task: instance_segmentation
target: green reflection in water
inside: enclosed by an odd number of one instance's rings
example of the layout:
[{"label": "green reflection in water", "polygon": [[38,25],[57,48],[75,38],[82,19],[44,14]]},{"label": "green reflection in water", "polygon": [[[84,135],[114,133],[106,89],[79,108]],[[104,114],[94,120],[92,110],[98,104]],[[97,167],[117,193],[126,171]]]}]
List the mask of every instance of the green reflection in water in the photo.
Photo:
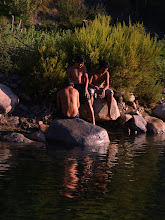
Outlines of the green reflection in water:
[{"label": "green reflection in water", "polygon": [[139,136],[133,137],[118,137],[113,139],[106,154],[99,155],[91,152],[87,152],[83,149],[71,149],[68,151],[61,149],[54,152],[47,152],[45,148],[39,149],[32,147],[10,148],[10,155],[6,162],[8,169],[4,175],[0,177],[1,204],[0,211],[2,219],[99,219],[165,219],[165,178],[164,174],[165,168],[164,141],[156,141],[151,137]]}]

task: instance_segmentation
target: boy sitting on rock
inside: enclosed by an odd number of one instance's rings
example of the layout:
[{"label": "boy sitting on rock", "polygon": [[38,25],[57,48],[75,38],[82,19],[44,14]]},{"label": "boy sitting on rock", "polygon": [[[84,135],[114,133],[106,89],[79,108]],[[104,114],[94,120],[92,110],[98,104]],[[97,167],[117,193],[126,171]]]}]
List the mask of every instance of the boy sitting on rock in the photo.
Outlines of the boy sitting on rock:
[{"label": "boy sitting on rock", "polygon": [[108,112],[107,116],[112,120],[111,112],[113,99],[113,90],[109,89],[109,73],[108,71],[109,67],[109,63],[106,61],[101,61],[98,69],[93,71],[92,72],[89,78],[89,91],[91,98],[91,102],[93,106],[94,96],[102,99],[106,97],[107,98]]}]

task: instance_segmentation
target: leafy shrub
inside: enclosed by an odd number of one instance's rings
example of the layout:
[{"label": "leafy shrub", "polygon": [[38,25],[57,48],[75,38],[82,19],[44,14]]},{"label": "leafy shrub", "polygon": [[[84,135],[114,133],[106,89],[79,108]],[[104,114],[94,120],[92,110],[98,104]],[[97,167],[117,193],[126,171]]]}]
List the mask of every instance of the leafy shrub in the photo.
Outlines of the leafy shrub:
[{"label": "leafy shrub", "polygon": [[30,26],[29,25],[35,16],[38,10],[39,10],[39,6],[42,4],[42,0],[35,0],[37,1],[29,0],[10,0],[6,1],[2,0],[1,2],[0,0],[0,15],[4,15],[10,17],[12,16],[10,15],[14,15],[14,16],[19,18],[23,20],[24,25]]},{"label": "leafy shrub", "polygon": [[163,85],[165,88],[165,36],[163,39],[159,40],[158,45],[159,48],[160,46],[161,50],[161,54],[158,58],[157,60],[156,58],[156,70],[158,71],[159,77],[160,78]]},{"label": "leafy shrub", "polygon": [[[128,92],[134,92],[137,97],[144,103],[149,104],[158,100],[161,88],[160,82],[164,76],[159,71],[158,66],[162,67],[162,62],[160,62],[160,58],[161,51],[156,39],[151,38],[150,34],[147,34],[144,29],[143,24],[138,23],[133,25],[129,22],[129,26],[119,23],[115,26],[110,25],[111,17],[98,15],[87,27],[75,28],[74,33],[70,30],[64,31],[53,31],[48,33],[34,30],[33,28],[28,30],[24,29],[22,34],[18,28],[15,28],[13,34],[8,31],[1,33],[6,41],[4,45],[6,51],[9,56],[9,64],[12,60],[14,70],[25,76],[27,80],[26,82],[29,92],[35,97],[45,97],[48,101],[48,96],[54,94],[61,86],[66,75],[66,68],[73,63],[76,54],[83,54],[87,60],[86,65],[88,70],[98,67],[99,61],[105,59],[109,61],[110,65],[110,85],[115,91],[122,90]],[[0,68],[4,70],[4,68],[0,63]],[[9,50],[5,45],[10,45]]]},{"label": "leafy shrub", "polygon": [[85,6],[83,4],[83,0],[60,0],[59,3],[58,10],[61,15],[61,20],[60,27],[68,29],[69,28],[74,28],[75,26],[79,26],[81,25],[83,20],[86,19],[87,15],[86,16],[87,11]]},{"label": "leafy shrub", "polygon": [[138,98],[140,102],[140,104],[145,105],[149,107],[152,107],[153,104],[157,103],[160,99],[162,95],[162,86],[159,81],[156,84],[156,79],[155,79],[151,77],[151,78],[143,80],[138,84],[135,90],[135,93]]},{"label": "leafy shrub", "polygon": [[38,65],[35,65],[33,74],[32,75],[33,80],[31,81],[31,85],[33,89],[35,88],[36,90],[35,95],[38,90],[42,98],[43,96],[45,100],[49,98],[49,96],[54,95],[55,92],[63,86],[63,83],[66,76],[66,65],[65,63],[66,55],[62,50],[58,50],[55,45],[53,39],[50,38],[52,37],[47,37],[42,46],[38,48],[40,58],[38,62]]},{"label": "leafy shrub", "polygon": [[[157,97],[157,92],[161,87],[159,83],[156,83],[160,80],[156,70],[155,71],[156,66],[155,61],[160,55],[160,49],[157,45],[157,40],[152,38],[151,38],[150,34],[145,32],[143,25],[139,23],[132,25],[130,21],[129,26],[119,23],[115,26],[110,26],[110,16],[102,16],[98,15],[92,23],[92,24],[82,28],[76,28],[74,33],[69,32],[64,32],[59,41],[59,44],[63,49],[68,56],[69,57],[68,62],[71,63],[71,58],[74,59],[75,54],[79,53],[85,55],[87,60],[87,64],[88,69],[98,66],[100,60],[105,59],[109,61],[110,65],[111,87],[116,90],[124,90],[128,92],[133,92],[144,89],[144,87],[140,86],[143,81],[150,83],[154,86],[154,82],[157,88],[160,88],[152,91],[152,97]],[[149,96],[143,96],[143,97],[147,103],[148,103],[154,99],[147,100]],[[149,93],[149,90],[145,90],[145,93]]]},{"label": "leafy shrub", "polygon": [[10,72],[12,68],[12,65],[10,53],[10,45],[8,45],[7,40],[4,34],[4,29],[1,25],[0,28],[0,72],[2,73],[6,73],[6,74]]}]

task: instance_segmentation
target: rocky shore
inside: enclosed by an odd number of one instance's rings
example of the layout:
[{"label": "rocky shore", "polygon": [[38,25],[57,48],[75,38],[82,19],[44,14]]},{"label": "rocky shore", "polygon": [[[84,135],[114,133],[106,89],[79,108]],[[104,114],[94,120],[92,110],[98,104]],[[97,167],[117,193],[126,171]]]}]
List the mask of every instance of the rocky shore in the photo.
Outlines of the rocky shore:
[{"label": "rocky shore", "polygon": [[[51,133],[51,137],[47,138],[47,133],[49,126],[52,127],[52,122],[50,118],[51,113],[52,109],[42,104],[34,105],[31,99],[25,92],[22,86],[22,82],[18,75],[7,76],[0,73],[0,137],[1,141],[4,141],[29,144],[35,141],[45,142],[49,139],[53,139],[53,133]],[[95,100],[94,104],[94,108],[96,120],[97,125],[97,121],[100,126],[102,121],[106,122],[108,125],[108,130],[114,129],[118,129],[129,134],[134,133],[150,133],[159,134],[161,133],[165,135],[165,100],[162,98],[155,108],[151,110],[150,115],[146,112],[144,107],[140,106],[135,98],[134,94],[130,94],[129,100],[125,101],[123,99],[123,92],[116,92],[114,96],[112,111],[113,121],[108,121],[107,114],[107,107],[106,102],[99,99]],[[83,105],[82,105],[80,109],[80,116],[85,120],[82,125],[81,131],[87,129],[85,126],[90,127],[86,123],[87,118],[87,113]],[[73,133],[74,127],[75,126],[71,126],[69,135]],[[103,140],[106,135],[106,132],[102,137]],[[100,128],[99,132],[102,132],[102,128]],[[68,120],[67,124],[71,124]],[[63,126],[66,127],[66,124]]]}]

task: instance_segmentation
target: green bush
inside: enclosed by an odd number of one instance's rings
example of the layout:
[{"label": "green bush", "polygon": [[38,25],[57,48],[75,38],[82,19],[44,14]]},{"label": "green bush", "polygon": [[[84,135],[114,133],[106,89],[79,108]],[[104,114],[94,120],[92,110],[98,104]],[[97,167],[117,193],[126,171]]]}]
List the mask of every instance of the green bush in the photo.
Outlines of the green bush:
[{"label": "green bush", "polygon": [[[53,94],[62,86],[64,78],[66,77],[66,70],[68,66],[72,64],[76,54],[83,54],[87,60],[86,65],[88,70],[98,67],[99,61],[105,59],[109,61],[110,65],[110,86],[116,91],[123,90],[127,93],[133,92],[142,103],[146,103],[148,105],[153,102],[157,102],[159,98],[161,87],[161,80],[163,80],[164,75],[163,70],[159,71],[162,67],[162,60],[161,51],[162,45],[157,44],[157,40],[150,37],[150,35],[145,32],[143,25],[139,23],[132,25],[130,21],[129,26],[120,23],[115,26],[110,25],[111,16],[99,15],[86,27],[76,28],[73,33],[71,30],[63,31],[54,31],[50,32],[36,31],[32,28],[28,30],[24,28],[22,34],[17,26],[12,33],[8,30],[1,32],[3,47],[5,49],[0,52],[4,54],[2,59],[5,60],[5,66],[9,66],[12,70],[17,72],[26,77],[26,86],[33,97],[45,97],[48,101],[48,96]],[[5,68],[0,62],[0,70]],[[8,59],[4,59],[8,56]],[[12,63],[12,69],[10,66]]]},{"label": "green bush", "polygon": [[[60,49],[59,51],[54,42],[54,39],[51,39],[51,37],[47,37],[47,39],[45,40],[43,45],[38,49],[40,58],[38,62],[38,65],[35,65],[33,74],[31,75],[34,77],[32,81],[31,80],[32,88],[38,89],[35,92],[39,91],[41,97],[47,98],[48,100],[49,96],[54,95],[55,92],[62,87],[63,87],[63,83],[66,76],[66,66],[65,62],[66,58],[66,54],[61,50]],[[34,86],[33,84],[35,84],[35,88]]]},{"label": "green bush", "polygon": [[[128,92],[133,92],[144,89],[140,86],[143,81],[147,81],[149,83],[151,79],[153,86],[159,87],[159,92],[162,86],[158,83],[160,79],[156,70],[156,65],[155,61],[160,55],[161,51],[159,47],[157,47],[157,40],[152,38],[151,38],[150,34],[145,32],[143,25],[139,23],[132,25],[130,21],[129,26],[120,23],[115,26],[110,25],[110,16],[102,16],[98,15],[92,23],[85,28],[76,28],[74,33],[69,32],[64,32],[59,41],[59,45],[65,52],[69,56],[68,62],[70,63],[74,58],[75,54],[79,53],[85,55],[87,61],[86,66],[87,64],[88,69],[98,66],[99,60],[105,59],[109,61],[110,65],[110,77],[111,75],[110,83],[111,87],[115,90],[124,90]],[[148,99],[149,96],[143,96],[147,104],[153,99]],[[157,90],[153,90],[152,97],[158,97],[157,94]],[[147,90],[144,91],[147,93]],[[154,99],[156,102],[156,98]]]},{"label": "green bush", "polygon": [[10,45],[8,45],[7,39],[4,34],[4,29],[1,25],[0,27],[0,72],[3,73],[7,74],[11,71],[12,67],[12,63],[10,53],[11,55],[10,49]]},{"label": "green bush", "polygon": [[17,17],[23,21],[24,25],[30,26],[29,25],[35,16],[39,9],[39,7],[42,3],[42,0],[34,0],[36,1],[30,0],[9,0],[5,1],[3,0],[1,1],[0,2],[0,15],[7,16],[7,17],[11,17],[11,15],[14,15],[17,19]]},{"label": "green bush", "polygon": [[158,71],[159,77],[161,80],[163,86],[165,87],[165,36],[163,39],[159,40],[158,45],[158,47],[162,48],[161,49],[161,54],[156,60],[156,70]]},{"label": "green bush", "polygon": [[151,78],[143,80],[138,84],[135,90],[135,93],[138,98],[138,100],[141,102],[139,103],[148,107],[152,107],[153,105],[153,104],[157,103],[157,102],[162,96],[162,86],[159,81],[156,84],[156,79],[151,77]]},{"label": "green bush", "polygon": [[60,27],[67,29],[69,28],[71,29],[75,27],[75,26],[79,26],[81,25],[83,20],[86,19],[87,15],[87,10],[84,4],[83,5],[83,0],[59,0],[59,3],[58,10],[61,15],[61,18]]}]

